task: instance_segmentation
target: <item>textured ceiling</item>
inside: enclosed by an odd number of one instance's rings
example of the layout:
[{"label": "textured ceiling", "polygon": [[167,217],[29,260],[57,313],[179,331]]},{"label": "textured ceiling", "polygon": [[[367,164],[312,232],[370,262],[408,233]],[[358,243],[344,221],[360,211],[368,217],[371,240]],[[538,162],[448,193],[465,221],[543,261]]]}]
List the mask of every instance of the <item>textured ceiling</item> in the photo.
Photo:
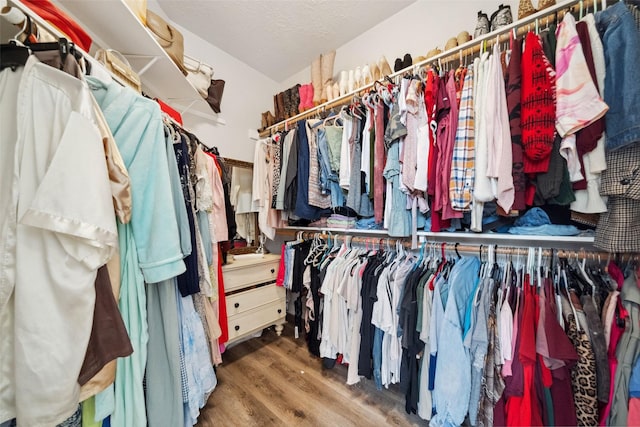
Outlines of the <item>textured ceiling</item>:
[{"label": "textured ceiling", "polygon": [[204,1],[182,0],[158,0],[159,4],[170,19],[279,83],[308,66],[315,56],[339,47],[417,0],[226,0]]}]

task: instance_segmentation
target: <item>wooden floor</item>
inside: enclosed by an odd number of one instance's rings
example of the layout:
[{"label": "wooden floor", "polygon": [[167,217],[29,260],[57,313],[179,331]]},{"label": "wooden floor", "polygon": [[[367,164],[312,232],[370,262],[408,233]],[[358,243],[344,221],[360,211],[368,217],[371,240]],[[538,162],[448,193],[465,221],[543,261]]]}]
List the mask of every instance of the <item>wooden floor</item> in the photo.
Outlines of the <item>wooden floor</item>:
[{"label": "wooden floor", "polygon": [[273,329],[265,330],[262,336],[239,344],[227,350],[223,355],[223,364],[217,368],[218,384],[201,413],[197,427],[238,426],[420,426],[429,424],[417,416],[406,414],[404,410],[404,397],[397,387],[377,391],[372,380],[363,379],[360,383],[353,386],[346,385],[347,367],[340,365],[332,369],[323,369],[321,360],[309,354],[304,339],[294,339],[292,328],[287,325],[281,337],[277,337]]}]

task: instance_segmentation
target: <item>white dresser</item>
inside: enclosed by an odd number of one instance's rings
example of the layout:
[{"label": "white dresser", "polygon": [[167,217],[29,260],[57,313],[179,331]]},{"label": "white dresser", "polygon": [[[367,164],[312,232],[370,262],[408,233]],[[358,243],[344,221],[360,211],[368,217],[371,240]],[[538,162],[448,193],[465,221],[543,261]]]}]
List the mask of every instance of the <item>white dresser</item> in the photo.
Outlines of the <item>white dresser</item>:
[{"label": "white dresser", "polygon": [[286,314],[286,293],[284,287],[276,286],[275,282],[279,269],[280,255],[267,254],[262,258],[236,259],[231,263],[223,266],[223,272],[228,321],[229,337],[228,343],[232,343],[274,324],[278,336],[282,332]]}]

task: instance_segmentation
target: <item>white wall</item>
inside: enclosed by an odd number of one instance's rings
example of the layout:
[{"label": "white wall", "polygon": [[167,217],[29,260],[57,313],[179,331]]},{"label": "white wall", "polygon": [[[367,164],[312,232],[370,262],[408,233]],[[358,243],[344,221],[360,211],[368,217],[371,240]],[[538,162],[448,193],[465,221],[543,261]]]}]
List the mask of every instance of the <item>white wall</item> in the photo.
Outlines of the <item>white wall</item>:
[{"label": "white wall", "polygon": [[[227,124],[220,124],[190,115],[184,115],[185,123],[205,144],[217,146],[224,156],[246,161],[253,161],[254,142],[248,135],[260,126],[261,112],[268,110],[273,111],[273,94],[297,84],[311,81],[309,66],[281,82],[274,81],[184,28],[177,26],[184,36],[186,53],[212,65],[215,70],[214,78],[223,78],[226,82],[220,116]],[[347,70],[378,60],[381,55],[385,55],[392,69],[395,58],[409,53],[414,57],[423,55],[436,46],[442,48],[448,39],[463,30],[473,34],[477,19],[477,11],[481,10],[490,15],[499,6],[497,0],[419,0],[337,49],[334,74],[337,80],[340,70]],[[518,0],[501,1],[511,6],[513,16],[516,20]],[[150,9],[162,12],[160,8],[154,1],[149,0]]]},{"label": "white wall", "polygon": [[[413,57],[422,56],[435,47],[443,49],[447,40],[464,30],[473,35],[477,20],[477,12],[481,10],[490,16],[497,9],[499,4],[510,5],[514,20],[517,20],[518,1],[512,0],[499,2],[499,0],[419,0],[337,49],[334,70],[334,78],[339,79],[340,70],[347,70],[377,61],[382,55],[386,57],[392,70],[397,57],[402,58],[407,52]],[[307,83],[311,80],[309,66],[281,82],[278,90],[284,90],[298,83]]]},{"label": "white wall", "polygon": [[214,78],[226,80],[221,106],[221,113],[217,116],[224,120],[225,124],[221,125],[210,120],[185,115],[185,125],[195,133],[201,141],[208,145],[218,147],[222,156],[250,162],[253,162],[255,141],[249,138],[249,132],[253,132],[260,127],[261,113],[272,108],[274,89],[278,86],[276,82],[187,30],[178,27],[185,37],[185,52],[211,65],[215,70]]},{"label": "white wall", "polygon": [[[184,125],[190,130],[205,144],[218,147],[222,156],[245,161],[253,162],[255,142],[249,136],[249,132],[254,133],[260,127],[261,113],[269,109],[273,109],[273,96],[278,83],[186,29],[174,24],[184,36],[185,53],[214,67],[214,79],[222,79],[226,82],[221,105],[221,112],[218,116],[224,124],[188,114],[183,115]],[[159,5],[155,1],[149,0],[149,9],[164,15]]]},{"label": "white wall", "polygon": [[[185,115],[185,125],[195,133],[204,143],[218,147],[223,156],[253,162],[254,141],[248,135],[260,126],[261,112],[268,110],[273,111],[273,95],[298,83],[310,82],[310,71],[308,67],[281,82],[277,82],[269,78],[184,28],[176,26],[183,34],[185,41],[185,53],[198,58],[213,66],[215,70],[214,78],[224,79],[226,84],[219,117],[226,123],[221,124],[191,115]],[[423,55],[436,46],[443,48],[446,41],[464,29],[473,34],[477,19],[477,11],[482,10],[490,16],[499,4],[497,0],[419,0],[337,49],[334,71],[335,79],[339,78],[339,70],[347,70],[378,60],[381,55],[385,55],[392,69],[395,58],[409,53],[414,57]],[[501,1],[511,6],[513,17],[517,19],[517,0]],[[149,8],[162,13],[161,8],[154,0],[149,0]]]}]

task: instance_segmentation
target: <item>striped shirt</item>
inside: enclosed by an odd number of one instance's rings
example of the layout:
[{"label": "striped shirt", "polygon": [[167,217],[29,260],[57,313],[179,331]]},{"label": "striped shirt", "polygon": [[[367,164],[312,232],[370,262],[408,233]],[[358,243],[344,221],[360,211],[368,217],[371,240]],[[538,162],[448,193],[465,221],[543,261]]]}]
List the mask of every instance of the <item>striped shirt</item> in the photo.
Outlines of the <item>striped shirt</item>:
[{"label": "striped shirt", "polygon": [[474,184],[475,148],[474,127],[473,72],[473,66],[469,65],[464,80],[460,103],[460,111],[458,117],[458,125],[455,138],[451,168],[451,175],[449,187],[451,205],[454,210],[463,211],[470,210],[470,206],[472,199],[472,195]]}]

